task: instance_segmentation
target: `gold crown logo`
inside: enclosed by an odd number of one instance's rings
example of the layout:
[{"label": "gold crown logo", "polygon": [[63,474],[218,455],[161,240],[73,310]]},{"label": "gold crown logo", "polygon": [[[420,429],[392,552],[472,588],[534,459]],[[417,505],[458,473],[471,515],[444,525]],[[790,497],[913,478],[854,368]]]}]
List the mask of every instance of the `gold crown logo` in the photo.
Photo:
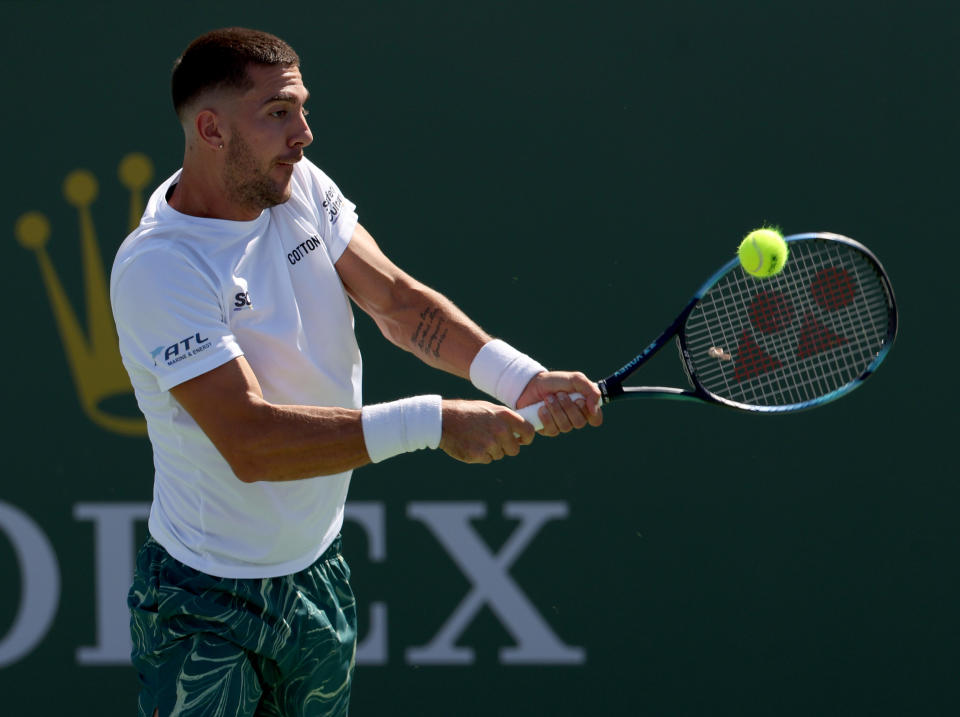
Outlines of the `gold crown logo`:
[{"label": "gold crown logo", "polygon": [[[98,195],[99,187],[96,177],[89,170],[79,169],[68,174],[62,187],[67,202],[76,208],[79,217],[82,267],[87,330],[85,334],[46,249],[51,232],[50,222],[44,214],[34,211],[24,213],[17,219],[14,230],[17,241],[35,254],[63,345],[81,406],[88,417],[99,426],[113,432],[130,436],[147,435],[144,418],[116,414],[105,406],[112,398],[132,394],[132,387],[121,360],[109,297],[109,290],[90,208]],[[138,225],[143,209],[143,191],[153,179],[154,169],[151,160],[141,152],[125,155],[117,167],[121,184],[130,192],[129,231]]]}]

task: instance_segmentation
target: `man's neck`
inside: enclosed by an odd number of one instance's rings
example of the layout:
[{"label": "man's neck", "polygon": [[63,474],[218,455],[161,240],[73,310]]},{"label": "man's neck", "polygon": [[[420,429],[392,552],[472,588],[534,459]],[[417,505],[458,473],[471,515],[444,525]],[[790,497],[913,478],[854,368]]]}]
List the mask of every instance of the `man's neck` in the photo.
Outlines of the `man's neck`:
[{"label": "man's neck", "polygon": [[178,181],[167,198],[168,204],[177,211],[190,216],[238,221],[251,221],[257,219],[263,211],[238,205],[228,200],[226,188],[213,167],[197,168],[185,158],[183,169]]}]

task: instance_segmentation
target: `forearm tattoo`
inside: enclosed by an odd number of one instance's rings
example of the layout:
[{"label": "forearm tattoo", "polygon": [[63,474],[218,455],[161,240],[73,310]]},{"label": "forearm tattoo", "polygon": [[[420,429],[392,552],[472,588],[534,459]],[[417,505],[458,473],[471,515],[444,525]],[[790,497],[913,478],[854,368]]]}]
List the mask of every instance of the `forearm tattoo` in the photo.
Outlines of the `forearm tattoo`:
[{"label": "forearm tattoo", "polygon": [[439,358],[439,350],[448,333],[447,319],[442,314],[440,308],[431,306],[426,308],[420,315],[420,321],[410,341],[421,350],[424,354]]}]

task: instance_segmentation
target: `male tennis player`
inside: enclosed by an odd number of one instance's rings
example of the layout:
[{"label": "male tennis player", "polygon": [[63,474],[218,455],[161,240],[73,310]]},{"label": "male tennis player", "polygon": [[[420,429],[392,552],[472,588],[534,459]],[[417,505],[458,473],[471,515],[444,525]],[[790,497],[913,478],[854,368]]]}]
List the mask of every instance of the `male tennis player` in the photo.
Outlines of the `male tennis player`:
[{"label": "male tennis player", "polygon": [[[598,389],[581,373],[550,371],[500,340],[494,340],[444,297],[394,266],[358,221],[354,206],[302,152],[313,141],[304,106],[308,98],[294,50],[273,35],[234,27],[198,37],[176,62],[172,79],[173,102],[186,136],[183,166],[151,196],[140,225],[119,248],[111,278],[111,295],[123,359],[147,422],[154,455],[155,481],[148,540],[139,553],[130,597],[133,662],[140,675],[140,715],[344,715],[347,711],[355,654],[356,618],[348,568],[340,554],[340,533],[351,470],[409,451],[438,447],[457,460],[485,463],[515,454],[534,439],[534,428],[510,408],[545,400],[542,434],[553,435],[600,422]],[[354,335],[350,299],[375,320],[387,339],[433,366],[468,379],[501,402],[453,400],[427,394],[364,407],[361,401],[361,358]],[[582,392],[586,401],[570,401],[570,392]]]}]

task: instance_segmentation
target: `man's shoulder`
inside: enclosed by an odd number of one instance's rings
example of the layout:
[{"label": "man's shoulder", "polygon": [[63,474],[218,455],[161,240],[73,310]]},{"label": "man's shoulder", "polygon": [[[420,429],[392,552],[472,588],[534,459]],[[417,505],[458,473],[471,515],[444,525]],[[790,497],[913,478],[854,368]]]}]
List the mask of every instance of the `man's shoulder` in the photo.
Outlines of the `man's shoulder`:
[{"label": "man's shoulder", "polygon": [[209,257],[205,257],[202,252],[203,242],[197,241],[197,236],[189,222],[183,222],[172,219],[161,219],[157,221],[144,221],[125,238],[115,256],[111,270],[110,284],[112,293],[118,289],[119,284],[137,283],[145,276],[171,276],[186,273],[192,275],[212,275],[212,269]]},{"label": "man's shoulder", "polygon": [[344,216],[352,217],[354,224],[356,220],[355,205],[344,196],[337,185],[326,173],[305,157],[295,167],[291,208],[301,214],[309,216],[319,228],[326,225],[328,233],[338,233],[338,221]]},{"label": "man's shoulder", "polygon": [[280,206],[286,211],[314,222],[317,217],[315,196],[317,195],[318,185],[317,173],[323,174],[305,157],[294,166],[294,171],[291,182],[291,194],[289,199]]},{"label": "man's shoulder", "polygon": [[308,158],[304,156],[294,167],[293,179],[294,193],[299,190],[306,196],[321,197],[328,192],[336,189],[336,184],[327,174]]},{"label": "man's shoulder", "polygon": [[124,240],[118,249],[114,262],[114,268],[137,257],[145,256],[170,255],[180,255],[184,253],[185,241],[191,234],[190,228],[187,223],[146,217]]}]

